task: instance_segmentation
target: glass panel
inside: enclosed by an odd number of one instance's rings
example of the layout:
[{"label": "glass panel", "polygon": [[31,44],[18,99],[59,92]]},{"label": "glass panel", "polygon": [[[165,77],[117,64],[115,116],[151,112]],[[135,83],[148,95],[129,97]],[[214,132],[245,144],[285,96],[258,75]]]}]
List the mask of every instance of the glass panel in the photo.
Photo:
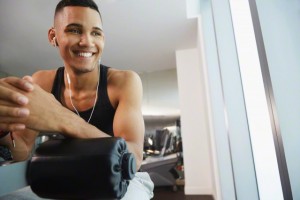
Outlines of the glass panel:
[{"label": "glass panel", "polygon": [[258,194],[250,139],[249,134],[247,118],[245,111],[244,100],[239,68],[238,57],[236,50],[230,6],[229,1],[224,1],[214,0],[210,1],[206,0],[201,0],[201,23],[199,27],[203,29],[203,41],[201,38],[204,48],[205,62],[207,66],[207,76],[211,104],[213,132],[212,136],[213,143],[216,147],[216,155],[217,155],[219,183],[221,188],[219,197],[224,200],[245,199],[249,199],[254,200],[259,199]]},{"label": "glass panel", "polygon": [[299,135],[300,125],[299,121],[300,117],[300,106],[299,102],[300,94],[299,90],[300,82],[300,58],[299,54],[300,50],[300,28],[299,24],[300,18],[300,0],[256,0],[257,6],[266,52],[274,95],[278,117],[280,129],[282,136],[283,143],[285,154],[293,196],[293,199],[300,199],[300,175],[299,171],[300,167],[300,159],[299,155],[300,151],[300,133]]}]

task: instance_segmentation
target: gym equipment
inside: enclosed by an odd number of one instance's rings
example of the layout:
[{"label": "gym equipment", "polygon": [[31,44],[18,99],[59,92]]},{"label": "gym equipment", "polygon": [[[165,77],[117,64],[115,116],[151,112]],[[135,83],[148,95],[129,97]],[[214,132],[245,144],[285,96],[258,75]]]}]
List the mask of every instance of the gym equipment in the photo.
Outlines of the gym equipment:
[{"label": "gym equipment", "polygon": [[175,169],[176,166],[180,158],[174,147],[175,137],[172,132],[167,129],[160,130],[156,130],[156,134],[153,143],[154,148],[149,155],[149,152],[146,157],[143,161],[141,167],[142,171],[148,172],[151,178],[154,183],[155,187],[164,186],[172,186],[174,189],[176,186],[176,180],[179,176]]},{"label": "gym equipment", "polygon": [[125,194],[130,181],[136,172],[136,162],[133,154],[128,153],[127,146],[125,140],[121,138],[115,138],[111,137],[109,138],[77,139],[56,139],[47,141],[39,145],[29,164],[27,174],[27,179],[32,191],[42,198],[59,199],[112,199],[110,198],[121,199]]}]

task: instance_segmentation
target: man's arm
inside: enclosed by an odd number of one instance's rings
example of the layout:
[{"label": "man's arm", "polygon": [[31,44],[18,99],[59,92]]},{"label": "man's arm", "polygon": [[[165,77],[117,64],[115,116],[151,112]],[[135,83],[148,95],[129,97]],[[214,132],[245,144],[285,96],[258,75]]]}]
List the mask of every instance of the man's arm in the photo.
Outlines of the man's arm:
[{"label": "man's arm", "polygon": [[119,101],[114,120],[114,134],[115,136],[124,138],[127,142],[130,153],[131,151],[135,155],[137,162],[137,167],[140,168],[143,158],[143,147],[145,127],[144,126],[144,122],[141,110],[142,98],[142,85],[141,81],[139,77],[136,73],[128,71],[124,75],[124,81],[122,84]]},{"label": "man's arm", "polygon": [[[30,92],[21,92],[29,99],[29,103],[25,107],[30,110],[30,114],[23,123],[27,126],[26,127],[32,130],[50,132],[59,132],[69,137],[82,138],[87,138],[110,137],[110,136],[91,125],[68,109],[64,107],[55,99],[53,95],[47,92],[34,83],[34,90]],[[135,155],[137,162],[137,167],[140,167],[142,160],[144,125],[141,112],[142,90],[141,82],[137,74],[130,72],[122,72],[123,80],[121,86],[119,89],[119,102],[114,119],[114,134],[125,139],[128,145],[129,151]],[[29,141],[32,141],[31,137]]]}]

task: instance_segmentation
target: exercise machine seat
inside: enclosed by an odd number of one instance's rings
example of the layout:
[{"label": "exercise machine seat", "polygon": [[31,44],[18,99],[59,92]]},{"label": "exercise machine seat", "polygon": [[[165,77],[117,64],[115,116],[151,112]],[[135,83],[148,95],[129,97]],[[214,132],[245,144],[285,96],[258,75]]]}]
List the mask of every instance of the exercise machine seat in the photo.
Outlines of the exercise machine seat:
[{"label": "exercise machine seat", "polygon": [[121,138],[111,137],[109,138],[79,139],[62,139],[50,140],[43,143],[37,148],[29,163],[27,174],[27,179],[32,191],[42,198],[59,199],[121,199],[126,193],[129,182],[134,176],[136,172],[136,162],[133,154],[129,153],[127,147],[125,140]]}]

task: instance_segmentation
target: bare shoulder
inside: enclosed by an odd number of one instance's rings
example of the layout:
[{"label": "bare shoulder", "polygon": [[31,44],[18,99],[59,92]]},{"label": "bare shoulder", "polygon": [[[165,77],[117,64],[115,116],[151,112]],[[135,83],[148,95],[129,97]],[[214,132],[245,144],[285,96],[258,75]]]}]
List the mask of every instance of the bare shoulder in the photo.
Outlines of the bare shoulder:
[{"label": "bare shoulder", "polygon": [[54,70],[42,70],[35,72],[32,76],[34,83],[38,84],[38,85],[46,91],[51,93],[52,87],[56,73],[57,70],[56,69]]},{"label": "bare shoulder", "polygon": [[134,87],[140,87],[141,85],[141,80],[139,76],[136,72],[129,70],[121,70],[110,68],[108,72],[108,84],[110,84],[121,89],[129,88]]},{"label": "bare shoulder", "polygon": [[142,84],[141,80],[139,76],[136,72],[128,70],[119,70],[110,68],[108,72],[108,88],[112,97],[114,97],[118,105],[121,102],[123,102],[127,105],[135,104],[133,105],[137,106],[141,104],[143,92]]}]

